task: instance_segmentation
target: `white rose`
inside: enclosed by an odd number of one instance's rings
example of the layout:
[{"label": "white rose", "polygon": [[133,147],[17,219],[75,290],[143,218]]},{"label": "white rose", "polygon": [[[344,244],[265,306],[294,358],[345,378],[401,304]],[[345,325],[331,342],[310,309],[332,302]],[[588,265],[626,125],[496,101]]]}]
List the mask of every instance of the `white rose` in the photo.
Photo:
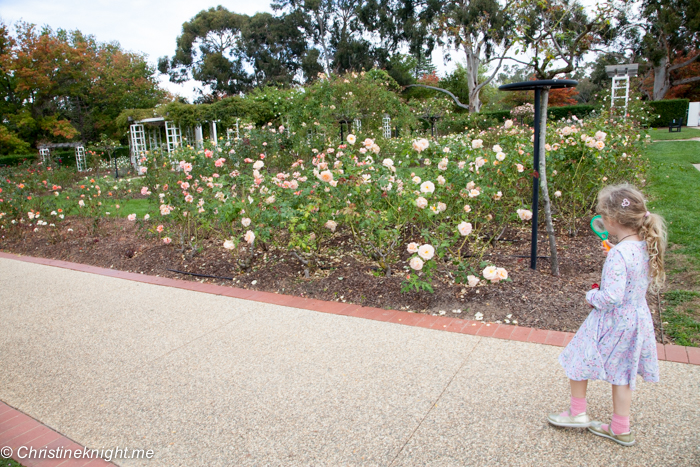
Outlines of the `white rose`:
[{"label": "white rose", "polygon": [[496,278],[497,276],[497,268],[494,266],[487,266],[482,272],[483,277],[488,280],[492,280]]},{"label": "white rose", "polygon": [[516,211],[521,220],[525,220],[524,221],[532,219],[532,215],[533,215],[531,211],[524,209],[519,209]]},{"label": "white rose", "polygon": [[417,270],[421,270],[424,264],[422,260],[418,257],[414,257],[410,260],[409,264],[412,269]]},{"label": "white rose", "polygon": [[420,187],[420,191],[424,193],[433,193],[435,189],[435,187],[433,183],[429,181],[426,181],[422,183]]},{"label": "white rose", "polygon": [[418,255],[425,260],[429,260],[434,257],[434,253],[435,251],[433,246],[429,244],[424,244],[419,247],[418,251]]},{"label": "white rose", "polygon": [[459,232],[462,236],[466,236],[470,234],[472,231],[472,223],[462,222],[457,227],[457,228]]}]

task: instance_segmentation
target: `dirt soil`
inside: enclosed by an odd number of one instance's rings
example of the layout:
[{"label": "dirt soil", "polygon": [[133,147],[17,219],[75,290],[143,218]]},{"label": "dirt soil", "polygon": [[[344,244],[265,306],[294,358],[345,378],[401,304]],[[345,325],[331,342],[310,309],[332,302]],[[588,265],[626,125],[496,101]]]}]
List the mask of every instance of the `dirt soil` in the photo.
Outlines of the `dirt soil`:
[{"label": "dirt soil", "polygon": [[[585,301],[585,294],[593,283],[599,283],[605,257],[597,237],[588,230],[581,230],[575,238],[561,233],[557,239],[561,276],[551,276],[548,258],[539,258],[537,271],[529,269],[530,233],[528,229],[505,231],[498,242],[488,250],[483,259],[507,270],[512,281],[470,287],[454,283],[452,273],[456,267],[446,263],[441,264],[433,280],[434,293],[401,293],[401,283],[405,278],[404,267],[411,255],[404,249],[400,261],[391,267],[395,274],[386,278],[374,262],[354,251],[351,236],[340,232],[333,237],[319,263],[319,267],[306,279],[300,262],[291,253],[268,246],[266,251],[258,244],[250,269],[242,270],[230,251],[223,249],[221,240],[205,239],[200,252],[182,251],[173,243],[167,246],[153,233],[125,219],[103,219],[97,232],[93,232],[91,219],[70,217],[56,227],[42,227],[35,233],[33,227],[17,225],[1,232],[0,247],[2,251],[62,260],[164,277],[198,281],[325,300],[468,319],[474,319],[477,312],[483,313],[483,321],[515,324],[543,329],[575,332],[592,309]],[[539,256],[550,254],[545,232],[539,238]],[[647,299],[656,324],[658,320],[656,296],[649,295]],[[173,272],[168,269],[233,279],[204,278]],[[661,336],[657,326],[657,340]]]}]

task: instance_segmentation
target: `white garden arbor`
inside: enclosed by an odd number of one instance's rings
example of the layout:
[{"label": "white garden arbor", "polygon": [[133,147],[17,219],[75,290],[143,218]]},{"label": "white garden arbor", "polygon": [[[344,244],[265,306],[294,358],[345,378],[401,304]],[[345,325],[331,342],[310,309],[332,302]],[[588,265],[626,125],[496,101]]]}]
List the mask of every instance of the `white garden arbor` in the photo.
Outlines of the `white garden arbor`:
[{"label": "white garden arbor", "polygon": [[162,149],[166,150],[169,155],[173,154],[176,148],[182,146],[182,133],[179,125],[174,124],[172,121],[167,121],[162,117],[156,117],[139,120],[129,126],[129,143],[131,160],[131,164],[137,172],[140,170],[142,159],[147,151],[153,151]]},{"label": "white garden arbor", "polygon": [[[161,117],[154,117],[139,120],[131,124],[129,128],[129,141],[132,165],[137,172],[140,170],[142,158],[147,151],[162,150],[169,154],[173,166],[178,166],[173,157],[176,148],[181,147],[184,141],[194,142],[195,147],[202,148],[204,139],[202,123],[184,129],[184,135],[180,125]],[[217,121],[207,122],[209,126],[209,137],[215,145],[218,138]]]},{"label": "white garden arbor", "polygon": [[74,148],[76,161],[77,171],[82,172],[87,170],[87,166],[83,142],[74,142],[72,143],[42,143],[38,144],[39,153],[42,163],[47,164],[52,162],[51,150],[59,148]]},{"label": "white garden arbor", "polygon": [[[626,118],[629,102],[630,78],[638,75],[638,64],[627,64],[625,65],[610,65],[605,67],[607,75],[612,78],[611,99],[611,114]],[[620,116],[620,109],[622,111]]]}]

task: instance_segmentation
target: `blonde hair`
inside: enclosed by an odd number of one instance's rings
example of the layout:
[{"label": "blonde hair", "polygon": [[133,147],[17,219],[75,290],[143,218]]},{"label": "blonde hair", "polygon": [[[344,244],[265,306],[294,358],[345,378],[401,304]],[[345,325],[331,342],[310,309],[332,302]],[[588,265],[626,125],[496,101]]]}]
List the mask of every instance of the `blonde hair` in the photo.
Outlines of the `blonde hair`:
[{"label": "blonde hair", "polygon": [[652,291],[658,291],[662,286],[665,280],[664,257],[667,241],[667,233],[664,218],[658,215],[648,212],[643,194],[631,184],[625,184],[607,186],[600,190],[598,197],[597,210],[603,217],[613,219],[623,226],[635,230],[640,238],[646,241],[647,250],[649,255],[649,265],[650,283]]}]

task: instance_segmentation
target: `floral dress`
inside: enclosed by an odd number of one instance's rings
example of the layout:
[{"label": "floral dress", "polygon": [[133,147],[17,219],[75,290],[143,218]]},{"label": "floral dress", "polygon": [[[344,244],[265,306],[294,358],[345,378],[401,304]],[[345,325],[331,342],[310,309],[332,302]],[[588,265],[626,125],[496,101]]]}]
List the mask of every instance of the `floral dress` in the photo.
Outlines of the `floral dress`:
[{"label": "floral dress", "polygon": [[559,361],[564,368],[568,378],[578,381],[592,379],[604,380],[614,385],[629,385],[634,391],[637,373],[646,381],[659,382],[659,374],[656,343],[653,321],[646,300],[646,293],[649,282],[649,259],[646,247],[646,241],[622,241],[609,251],[603,268],[600,289],[593,289],[587,292],[586,299],[594,308],[560,356]]}]

